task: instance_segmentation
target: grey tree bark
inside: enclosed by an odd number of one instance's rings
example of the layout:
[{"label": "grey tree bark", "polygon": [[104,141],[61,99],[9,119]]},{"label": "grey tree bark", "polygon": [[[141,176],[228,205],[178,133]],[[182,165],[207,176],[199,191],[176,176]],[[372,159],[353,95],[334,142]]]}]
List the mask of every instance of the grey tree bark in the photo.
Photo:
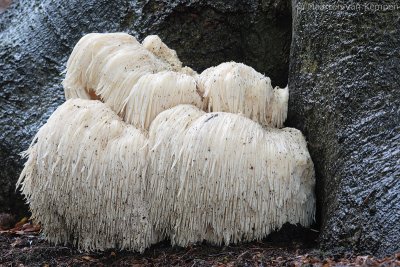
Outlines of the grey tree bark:
[{"label": "grey tree bark", "polygon": [[400,250],[400,61],[400,10],[383,10],[383,5],[396,4],[391,1],[372,1],[361,3],[357,1],[337,1],[329,8],[330,1],[319,1],[293,0],[293,39],[291,53],[289,84],[290,89],[289,124],[302,130],[308,139],[310,152],[315,164],[317,176],[317,189],[321,227],[321,241],[324,248],[350,248],[363,253],[370,253],[383,256]]}]

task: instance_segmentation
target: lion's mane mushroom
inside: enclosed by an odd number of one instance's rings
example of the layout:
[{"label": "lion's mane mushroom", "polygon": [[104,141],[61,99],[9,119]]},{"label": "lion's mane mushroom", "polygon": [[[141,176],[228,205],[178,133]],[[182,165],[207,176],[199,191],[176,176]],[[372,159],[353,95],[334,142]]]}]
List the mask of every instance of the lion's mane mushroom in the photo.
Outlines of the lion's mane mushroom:
[{"label": "lion's mane mushroom", "polygon": [[[65,91],[66,98],[100,99],[106,103],[118,114],[122,113],[125,100],[138,80],[144,75],[169,70],[181,70],[181,64],[178,58],[172,59],[171,57],[176,54],[164,44],[155,52],[163,56],[169,55],[169,58],[161,58],[151,52],[151,47],[149,44],[147,49],[144,47],[132,36],[122,33],[111,33],[105,34],[93,33],[85,36],[77,43],[67,63],[67,72],[63,84]],[[170,65],[171,62],[176,65]]]},{"label": "lion's mane mushroom", "polygon": [[123,121],[106,105],[98,101],[71,99],[60,106],[36,135],[31,148],[27,151],[29,158],[18,182],[22,184],[22,191],[28,199],[32,216],[42,223],[44,233],[47,239],[57,244],[72,243],[83,250],[114,248],[117,244],[120,249],[131,249],[141,251],[159,240],[149,219],[147,203],[143,199],[144,188],[143,183],[147,165],[147,139],[141,131]]},{"label": "lion's mane mushroom", "polygon": [[146,192],[150,207],[150,214],[156,228],[170,237],[173,244],[185,246],[192,242],[206,240],[216,244],[227,244],[260,239],[287,222],[294,224],[310,225],[314,217],[314,202],[313,198],[314,176],[313,165],[304,139],[300,131],[290,128],[279,129],[265,128],[253,121],[237,114],[218,112],[206,113],[193,106],[181,105],[161,113],[153,122],[149,132],[149,142],[151,163],[147,180],[148,186]]},{"label": "lion's mane mushroom", "polygon": [[159,113],[180,104],[190,104],[195,106],[201,108],[203,104],[201,95],[197,91],[197,87],[196,80],[191,76],[181,73],[171,71],[159,72],[161,73],[143,75],[135,85],[127,99],[124,111],[124,120],[129,123],[139,128],[148,130],[150,124]]},{"label": "lion's mane mushroom", "polygon": [[45,236],[54,243],[71,243],[84,250],[115,248],[141,251],[163,238],[170,238],[173,244],[186,245],[192,242],[206,240],[216,244],[225,244],[261,239],[287,222],[309,226],[314,218],[314,169],[304,138],[298,130],[282,127],[287,113],[288,89],[272,88],[270,79],[241,63],[229,62],[208,69],[199,75],[189,68],[183,67],[174,50],[170,49],[156,36],[149,36],[141,44],[133,37],[123,33],[107,34],[88,34],[79,41],[68,60],[66,77],[63,83],[67,101],[59,107],[39,131],[26,154],[28,159],[18,182],[29,203],[33,216],[42,223]]},{"label": "lion's mane mushroom", "polygon": [[232,62],[228,62],[204,70],[199,76],[199,89],[205,98],[206,106],[209,112],[215,112],[220,111],[241,114],[265,126],[269,126],[281,128],[287,116],[288,95],[288,88],[281,89],[277,87],[273,89],[269,78],[257,72],[252,68],[241,63]]}]

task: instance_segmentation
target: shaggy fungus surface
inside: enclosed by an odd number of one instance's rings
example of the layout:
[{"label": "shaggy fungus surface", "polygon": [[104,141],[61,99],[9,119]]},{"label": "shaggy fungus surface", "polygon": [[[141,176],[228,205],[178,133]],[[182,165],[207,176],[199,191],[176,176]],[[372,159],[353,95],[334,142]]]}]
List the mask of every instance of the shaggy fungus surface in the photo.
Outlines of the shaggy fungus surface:
[{"label": "shaggy fungus surface", "polygon": [[228,62],[207,69],[202,72],[199,77],[199,89],[206,100],[206,107],[209,112],[215,111],[220,111],[241,114],[259,123],[264,126],[269,126],[281,128],[287,116],[288,94],[288,88],[281,89],[277,87],[273,89],[269,78],[257,72],[252,68],[243,64],[234,62]]},{"label": "shaggy fungus surface", "polygon": [[185,74],[171,71],[159,72],[161,73],[143,75],[134,86],[126,101],[124,116],[124,120],[128,123],[132,124],[137,127],[143,129],[148,129],[151,123],[159,113],[180,104],[190,104],[195,106],[201,108],[203,104],[201,95],[197,91],[197,86],[195,78]]},{"label": "shaggy fungus surface", "polygon": [[98,101],[71,99],[59,107],[35,136],[32,147],[27,151],[29,158],[19,180],[23,180],[22,192],[27,196],[33,216],[42,223],[45,236],[51,242],[64,244],[70,242],[83,250],[114,248],[117,243],[120,249],[132,249],[140,251],[159,240],[149,220],[149,207],[143,198],[144,190],[143,182],[147,166],[147,138],[141,131],[123,121],[106,105]]},{"label": "shaggy fungus surface", "polygon": [[241,63],[229,62],[208,69],[199,74],[187,67],[183,67],[175,51],[164,44],[158,36],[148,36],[141,45],[133,36],[122,33],[99,34],[93,33],[85,36],[77,43],[68,61],[66,75],[63,84],[67,101],[58,108],[36,135],[30,147],[25,153],[27,161],[18,182],[30,205],[33,217],[42,224],[45,237],[55,243],[71,243],[83,250],[99,250],[114,248],[140,251],[167,237],[174,244],[185,246],[191,243],[204,240],[218,245],[261,239],[287,222],[308,227],[313,221],[315,209],[314,184],[314,169],[303,135],[297,129],[282,128],[286,118],[289,93],[288,89],[272,88],[270,79]]},{"label": "shaggy fungus surface", "polygon": [[236,114],[220,112],[206,113],[193,106],[180,105],[160,114],[152,123],[149,134],[151,163],[147,180],[148,185],[146,192],[149,200],[151,217],[155,224],[156,229],[170,237],[173,244],[185,246],[192,242],[206,240],[216,244],[227,244],[260,239],[287,222],[308,225],[312,223],[315,200],[307,198],[313,194],[313,164],[307,152],[306,143],[300,131],[289,128],[280,129],[266,128],[247,118]]}]

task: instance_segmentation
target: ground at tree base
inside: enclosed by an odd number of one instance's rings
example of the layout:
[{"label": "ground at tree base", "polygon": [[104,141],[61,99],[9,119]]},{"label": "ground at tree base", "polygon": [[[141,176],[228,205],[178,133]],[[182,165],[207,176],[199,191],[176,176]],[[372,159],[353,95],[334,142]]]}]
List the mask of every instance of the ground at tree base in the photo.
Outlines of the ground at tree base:
[{"label": "ground at tree base", "polygon": [[142,266],[297,266],[321,266],[325,267],[332,266],[400,266],[400,253],[385,258],[379,259],[366,255],[357,255],[350,253],[323,252],[317,249],[317,244],[313,242],[304,243],[297,241],[278,243],[267,240],[222,247],[212,246],[208,244],[197,244],[184,248],[170,246],[167,241],[151,247],[142,254],[124,251],[86,252],[81,252],[66,246],[55,246],[45,241],[41,235],[37,226],[27,223],[9,230],[0,232],[0,266],[133,266],[137,267]]}]

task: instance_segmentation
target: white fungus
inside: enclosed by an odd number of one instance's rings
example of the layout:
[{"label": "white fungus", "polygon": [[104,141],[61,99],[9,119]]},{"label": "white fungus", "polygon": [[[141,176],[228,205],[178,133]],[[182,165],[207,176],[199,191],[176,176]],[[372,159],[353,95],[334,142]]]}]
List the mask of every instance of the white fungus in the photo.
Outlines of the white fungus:
[{"label": "white fungus", "polygon": [[144,48],[145,48],[164,61],[171,65],[173,70],[178,71],[182,68],[182,63],[179,59],[177,55],[175,50],[171,49],[165,44],[162,41],[157,35],[149,35],[144,39],[142,43]]},{"label": "white fungus", "polygon": [[282,89],[277,88],[273,89],[269,78],[257,72],[252,68],[241,63],[231,62],[227,62],[205,70],[198,76],[199,84],[199,88],[206,100],[206,106],[209,112],[215,112],[220,111],[241,114],[265,126],[269,126],[281,128],[287,115],[288,92],[288,88]]},{"label": "white fungus", "polygon": [[290,128],[276,129],[282,127],[287,115],[289,89],[272,88],[270,79],[241,63],[229,62],[208,69],[199,75],[190,68],[184,67],[174,51],[166,46],[158,36],[148,36],[141,45],[133,36],[122,33],[99,34],[93,33],[85,36],[77,43],[68,61],[66,76],[63,84],[67,101],[57,109],[36,135],[26,154],[28,158],[18,182],[30,205],[33,217],[41,223],[45,237],[51,242],[65,244],[70,243],[84,250],[101,250],[112,248],[140,251],[167,237],[174,244],[185,246],[192,242],[206,240],[215,244],[227,244],[261,239],[287,222],[308,226],[314,221],[315,199],[313,191],[315,182],[313,165],[303,136],[300,131]]},{"label": "white fungus", "polygon": [[74,99],[66,102],[55,111],[44,126],[40,129],[27,153],[29,158],[18,182],[22,184],[22,191],[28,199],[33,217],[41,222],[45,236],[48,240],[57,244],[71,243],[84,250],[115,248],[142,251],[160,239],[154,231],[148,215],[148,205],[143,198],[145,172],[147,167],[147,140],[141,131],[123,122],[109,107],[98,101]]},{"label": "white fungus", "polygon": [[[103,34],[96,33],[87,35],[80,40],[75,47],[67,63],[67,69],[66,76],[63,82],[66,98],[100,99],[110,106],[117,114],[123,113],[123,105],[137,81],[144,75],[172,69],[178,70],[181,67],[170,65],[164,58],[160,58],[145,48],[132,36],[122,33],[113,33]],[[160,40],[162,48],[157,51],[163,55],[162,51],[170,49],[164,44]]]},{"label": "white fungus", "polygon": [[314,216],[314,205],[313,194],[314,178],[313,165],[307,149],[305,140],[299,130],[288,128],[282,129],[264,128],[257,123],[240,115],[229,113],[205,113],[192,106],[181,105],[162,113],[154,120],[149,133],[149,142],[151,162],[148,175],[148,186],[146,193],[149,200],[151,217],[157,229],[169,237],[173,244],[185,246],[193,242],[206,240],[218,245],[261,239],[287,222],[308,226],[312,223]]},{"label": "white fungus", "polygon": [[172,71],[167,71],[154,74],[148,74],[141,77],[135,85],[127,99],[124,114],[124,120],[136,127],[147,130],[154,119],[160,112],[180,104],[191,104],[200,108],[202,107],[202,98],[197,91],[196,81],[192,76]]}]

